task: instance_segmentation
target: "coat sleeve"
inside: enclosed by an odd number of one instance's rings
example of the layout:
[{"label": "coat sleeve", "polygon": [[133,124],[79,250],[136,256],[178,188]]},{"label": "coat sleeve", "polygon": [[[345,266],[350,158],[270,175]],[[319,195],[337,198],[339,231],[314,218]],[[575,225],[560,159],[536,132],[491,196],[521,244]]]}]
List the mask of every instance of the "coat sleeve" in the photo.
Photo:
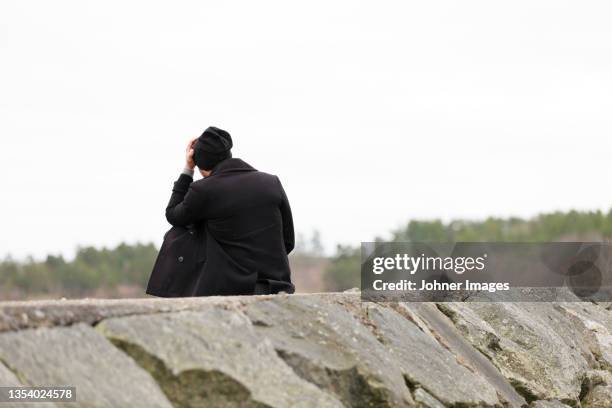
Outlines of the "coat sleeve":
[{"label": "coat sleeve", "polygon": [[277,179],[280,187],[281,195],[281,200],[280,209],[282,220],[283,235],[286,252],[288,254],[294,249],[295,243],[294,227],[291,209],[289,203],[288,198],[280,181],[277,176]]},{"label": "coat sleeve", "polygon": [[166,209],[166,218],[169,223],[174,226],[186,226],[201,220],[203,218],[201,209],[203,204],[199,194],[194,191],[192,184],[193,178],[185,174],[181,174],[179,178],[174,184],[171,197]]}]

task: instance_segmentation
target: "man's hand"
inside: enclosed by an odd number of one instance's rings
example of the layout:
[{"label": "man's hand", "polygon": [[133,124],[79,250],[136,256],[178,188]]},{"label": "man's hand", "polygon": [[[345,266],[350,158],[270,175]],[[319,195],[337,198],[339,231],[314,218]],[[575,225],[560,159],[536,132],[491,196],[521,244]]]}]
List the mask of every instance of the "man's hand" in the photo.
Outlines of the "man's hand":
[{"label": "man's hand", "polygon": [[186,150],[186,168],[188,168],[192,170],[195,168],[195,163],[193,159],[194,152],[194,148],[193,147],[197,140],[197,138],[193,138],[188,144]]}]

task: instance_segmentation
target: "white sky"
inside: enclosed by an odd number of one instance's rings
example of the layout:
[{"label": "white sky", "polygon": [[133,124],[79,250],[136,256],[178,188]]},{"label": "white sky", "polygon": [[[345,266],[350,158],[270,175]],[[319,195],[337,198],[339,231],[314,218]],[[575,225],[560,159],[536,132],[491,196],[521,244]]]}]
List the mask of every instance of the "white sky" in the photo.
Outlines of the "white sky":
[{"label": "white sky", "polygon": [[235,140],[234,154],[261,170],[279,175],[291,200],[297,230],[306,233],[318,228],[328,249],[337,243],[357,243],[384,234],[410,219],[530,215],[558,209],[604,209],[612,207],[610,152],[612,147],[612,3],[604,1],[396,1],[230,1],[216,2],[194,1],[38,1],[2,0],[0,7],[0,257],[9,252],[18,257],[60,252],[70,256],[77,245],[113,246],[122,241],[154,241],[158,244],[167,227],[163,212],[174,180],[182,168],[184,144],[211,124],[228,130]]}]

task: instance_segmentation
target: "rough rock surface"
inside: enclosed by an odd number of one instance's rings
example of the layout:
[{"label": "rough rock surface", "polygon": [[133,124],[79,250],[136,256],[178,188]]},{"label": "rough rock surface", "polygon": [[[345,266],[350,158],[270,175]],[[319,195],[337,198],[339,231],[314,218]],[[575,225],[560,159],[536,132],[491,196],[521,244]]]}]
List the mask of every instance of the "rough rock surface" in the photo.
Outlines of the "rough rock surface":
[{"label": "rough rock surface", "polygon": [[271,406],[317,407],[321,406],[340,407],[339,401],[310,383],[300,378],[278,356],[268,340],[257,335],[251,323],[245,315],[218,308],[212,308],[199,312],[181,312],[169,314],[112,318],[100,323],[97,328],[154,376],[171,400],[178,406],[223,406],[236,405],[252,407]]},{"label": "rough rock surface", "polygon": [[[76,387],[77,399],[90,402],[90,406],[170,407],[171,405],[155,381],[131,359],[118,350],[106,339],[89,326],[84,324],[77,324],[71,327],[45,328],[0,334],[0,360],[15,373],[24,385],[68,385]],[[127,392],[125,384],[139,384]],[[75,404],[65,403],[68,407]]]},{"label": "rough rock surface", "polygon": [[607,408],[612,407],[612,386],[608,385],[602,385],[596,387],[587,395],[583,401],[583,406],[593,408]]},{"label": "rough rock surface", "polygon": [[536,408],[597,407],[612,408],[612,312],[609,305],[573,302],[541,303],[418,303],[384,304],[360,303],[359,293],[166,299],[0,302],[0,386],[35,386],[74,385],[77,390],[77,403],[33,404],[4,404],[0,406],[143,407],[400,407],[458,408],[463,407],[532,407]]},{"label": "rough rock surface", "polygon": [[546,400],[542,401],[537,401],[531,404],[530,407],[533,408],[571,408],[571,407],[556,400],[544,401]]},{"label": "rough rock surface", "polygon": [[450,319],[441,312],[435,303],[412,303],[397,305],[396,309],[406,316],[453,354],[459,363],[467,367],[471,372],[476,372],[495,388],[498,396],[503,403],[513,407],[523,406],[527,401],[518,393],[489,359],[483,354],[472,346],[461,334]]},{"label": "rough rock surface", "polygon": [[394,407],[414,405],[410,392],[403,378],[400,367],[393,361],[393,357],[371,331],[354,316],[339,305],[320,302],[313,298],[302,298],[296,297],[253,303],[246,307],[246,314],[254,323],[261,337],[270,339],[278,353],[301,377],[338,396],[348,406],[382,406]]},{"label": "rough rock surface", "polygon": [[[418,326],[404,324],[406,318],[392,309],[378,306],[368,306],[367,312],[370,319],[378,329],[380,338],[385,345],[388,353],[399,366],[411,388],[420,388],[437,397],[443,404],[450,406],[495,405],[499,403],[495,388],[483,378],[459,363],[454,355],[438,343],[436,339],[420,330]],[[480,391],[474,394],[474,388]]]},{"label": "rough rock surface", "polygon": [[603,368],[594,352],[605,346],[588,331],[583,321],[567,311],[563,304],[539,303],[446,303],[439,306],[452,320],[470,342],[493,362],[510,382],[528,401],[544,399],[554,399],[576,406],[579,402],[585,374],[590,369]]}]

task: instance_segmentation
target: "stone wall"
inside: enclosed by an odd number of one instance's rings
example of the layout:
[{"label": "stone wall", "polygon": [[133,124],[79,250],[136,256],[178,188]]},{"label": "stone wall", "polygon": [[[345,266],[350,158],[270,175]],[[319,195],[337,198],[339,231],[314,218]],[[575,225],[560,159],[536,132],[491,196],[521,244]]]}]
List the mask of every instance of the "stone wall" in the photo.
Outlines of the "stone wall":
[{"label": "stone wall", "polygon": [[[362,304],[357,293],[214,298],[0,302],[0,385],[76,385],[77,402],[64,406],[95,407],[431,407],[612,407],[612,312],[609,306],[587,303],[460,303]],[[37,403],[35,407],[62,406]]]}]

